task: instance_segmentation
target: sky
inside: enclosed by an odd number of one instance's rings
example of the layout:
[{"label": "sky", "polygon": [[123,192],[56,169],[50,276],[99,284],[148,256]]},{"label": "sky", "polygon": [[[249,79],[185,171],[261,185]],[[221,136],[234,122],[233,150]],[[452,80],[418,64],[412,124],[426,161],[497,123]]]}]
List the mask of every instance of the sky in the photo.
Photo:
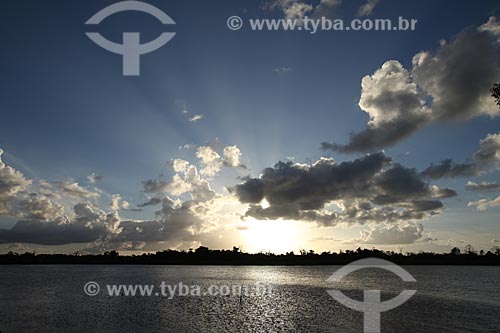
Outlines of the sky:
[{"label": "sky", "polygon": [[[7,0],[0,14],[1,43],[0,136],[0,252],[17,251],[97,253],[113,249],[127,254],[169,249],[241,247],[244,251],[335,251],[360,247],[404,251],[446,251],[469,244],[487,250],[500,244],[500,109],[488,90],[500,79],[500,5],[492,1],[301,0],[238,1],[147,1],[176,21],[166,26],[147,12],[133,11],[116,12],[94,27],[85,24],[94,14],[118,1]],[[296,19],[300,26],[305,16],[348,22],[354,19],[416,19],[415,31],[252,31],[249,19]],[[89,31],[121,44],[123,32],[139,32],[141,42],[151,41],[164,32],[175,32],[174,38],[156,50],[140,56],[140,76],[125,76],[122,72],[122,56],[103,49],[87,37]],[[237,31],[227,28],[230,16],[242,17],[243,27]]]}]

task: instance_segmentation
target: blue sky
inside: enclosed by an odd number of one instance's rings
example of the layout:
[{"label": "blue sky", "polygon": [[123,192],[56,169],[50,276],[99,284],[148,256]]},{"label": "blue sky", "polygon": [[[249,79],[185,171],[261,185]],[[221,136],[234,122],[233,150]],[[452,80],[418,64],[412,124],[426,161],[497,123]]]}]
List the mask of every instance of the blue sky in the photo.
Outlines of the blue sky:
[{"label": "blue sky", "polygon": [[[228,16],[237,15],[243,18],[284,18],[282,7],[264,8],[274,1],[147,1],[169,14],[177,24],[166,29],[177,35],[162,48],[141,57],[141,75],[136,77],[121,76],[121,56],[102,50],[84,35],[90,28],[83,23],[98,11],[115,1],[23,1],[5,1],[1,14],[2,46],[0,105],[2,124],[0,135],[3,163],[23,173],[26,179],[76,183],[90,191],[102,191],[94,205],[106,211],[111,194],[118,194],[133,206],[147,200],[172,194],[143,192],[142,181],[158,178],[167,182],[175,173],[169,165],[176,158],[199,164],[195,151],[217,139],[220,156],[224,147],[237,145],[243,167],[225,168],[207,180],[217,194],[230,196],[225,189],[245,181],[240,177],[258,177],[263,169],[290,158],[299,163],[313,163],[323,156],[333,157],[338,163],[364,157],[365,152],[346,153],[320,150],[321,142],[347,143],[351,132],[364,131],[370,118],[359,106],[362,77],[374,74],[387,60],[397,60],[406,69],[411,70],[413,56],[424,49],[436,53],[442,39],[450,41],[464,29],[476,29],[500,12],[497,1],[379,1],[370,17],[395,19],[399,16],[418,19],[417,31],[324,31],[313,34],[303,31],[252,31],[247,25],[238,31],[228,30],[226,23]],[[483,198],[496,199],[498,192],[479,193],[464,190],[468,180],[495,182],[500,174],[494,169],[470,177],[434,179],[426,182],[454,190],[459,194],[445,200],[445,209],[431,219],[423,219],[425,238],[437,239],[429,243],[411,242],[404,247],[447,250],[451,240],[463,240],[484,248],[492,246],[491,239],[499,239],[498,207],[479,212],[466,204]],[[479,114],[462,120],[433,121],[393,145],[379,148],[396,162],[421,171],[447,157],[461,163],[472,159],[482,138],[499,132],[500,119]],[[123,31],[140,31],[142,40],[153,40],[166,28],[146,13],[124,12],[108,18],[96,29],[111,40],[120,41]],[[359,231],[370,225],[319,227],[304,223],[311,239],[327,234],[320,244],[301,239],[300,244],[289,242],[290,250],[299,248],[334,249],[359,245]],[[241,243],[253,250],[272,248],[272,244],[252,244],[239,232],[229,232],[228,222],[215,222],[202,230],[216,230],[205,238],[191,235],[188,242],[162,243],[151,249],[173,246],[185,247],[206,243],[215,247]],[[355,19],[358,8],[366,1],[345,1],[331,9],[330,18]],[[121,219],[152,220],[159,205],[139,212],[124,210],[118,212]],[[8,229],[24,217],[11,212],[0,217],[0,227]],[[103,176],[97,185],[88,183],[87,176],[93,174]],[[59,200],[71,217],[71,205],[63,195]],[[58,244],[57,249],[67,249],[70,244]],[[203,115],[199,121],[188,121],[196,115]],[[278,229],[290,227],[278,221]],[[233,224],[241,223],[236,212]],[[311,4],[316,7],[317,2],[288,1]],[[32,249],[48,244],[30,244]],[[180,200],[189,200],[189,191]]]}]

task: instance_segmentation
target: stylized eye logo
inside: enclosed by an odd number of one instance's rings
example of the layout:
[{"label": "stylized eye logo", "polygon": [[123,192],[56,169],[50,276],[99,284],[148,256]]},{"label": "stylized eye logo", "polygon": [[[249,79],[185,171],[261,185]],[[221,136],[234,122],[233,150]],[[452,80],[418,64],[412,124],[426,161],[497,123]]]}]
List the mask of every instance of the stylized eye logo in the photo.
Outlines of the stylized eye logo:
[{"label": "stylized eye logo", "polygon": [[[398,296],[386,301],[381,301],[381,290],[364,290],[364,300],[363,302],[352,299],[343,294],[340,290],[327,290],[327,293],[343,305],[354,310],[359,311],[364,313],[364,332],[368,332],[373,333],[380,332],[380,313],[396,308],[401,305],[411,298],[417,291],[415,290],[403,290]],[[380,268],[391,272],[398,276],[405,282],[416,282],[415,278],[403,268],[383,259],[373,258],[366,258],[354,262],[341,268],[328,278],[327,281],[338,283],[349,274],[358,270],[368,268]]]},{"label": "stylized eye logo", "polygon": [[[85,34],[94,42],[98,45],[107,50],[114,53],[123,55],[123,76],[136,76],[140,75],[140,55],[151,52],[163,46],[175,36],[175,33],[169,32],[162,33],[159,37],[145,44],[140,44],[140,33],[136,32],[123,32],[123,44],[115,43],[105,38],[100,34],[96,32],[90,32]],[[174,20],[158,8],[146,3],[138,1],[123,1],[109,6],[101,10],[92,16],[85,24],[99,25],[105,18],[116,13],[124,11],[139,11],[147,13],[155,17],[163,24],[175,24]]]}]

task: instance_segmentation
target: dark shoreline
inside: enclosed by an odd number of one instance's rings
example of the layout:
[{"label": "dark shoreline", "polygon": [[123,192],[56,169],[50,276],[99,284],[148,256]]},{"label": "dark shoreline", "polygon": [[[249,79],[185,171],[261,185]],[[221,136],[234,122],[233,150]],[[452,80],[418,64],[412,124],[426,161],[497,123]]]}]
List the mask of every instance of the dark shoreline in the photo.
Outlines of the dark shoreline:
[{"label": "dark shoreline", "polygon": [[231,250],[211,250],[205,247],[201,247],[193,251],[183,251],[169,250],[153,253],[146,253],[141,255],[123,256],[116,251],[112,251],[97,255],[36,254],[27,252],[23,254],[11,253],[0,255],[0,265],[148,265],[198,265],[259,266],[310,266],[345,265],[357,260],[365,258],[378,258],[387,260],[399,265],[444,265],[455,266],[459,265],[476,266],[500,266],[500,251],[490,252],[470,252],[462,254],[459,249],[455,248],[450,253],[442,254],[429,252],[404,254],[377,250],[359,249],[355,251],[348,251],[337,253],[324,252],[320,254],[312,251],[301,251],[300,255],[292,252],[286,254],[258,253],[253,254],[241,252],[236,247]]}]

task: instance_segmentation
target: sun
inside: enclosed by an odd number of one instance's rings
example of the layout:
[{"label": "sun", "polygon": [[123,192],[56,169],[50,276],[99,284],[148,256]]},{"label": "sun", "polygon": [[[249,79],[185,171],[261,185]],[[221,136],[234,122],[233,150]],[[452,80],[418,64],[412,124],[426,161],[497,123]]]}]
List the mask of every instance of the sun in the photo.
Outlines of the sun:
[{"label": "sun", "polygon": [[242,231],[242,234],[246,244],[247,251],[254,252],[264,251],[265,252],[270,251],[274,253],[283,253],[296,250],[300,247],[299,229],[295,221],[281,220],[262,220],[248,219],[246,222],[247,229]]}]

